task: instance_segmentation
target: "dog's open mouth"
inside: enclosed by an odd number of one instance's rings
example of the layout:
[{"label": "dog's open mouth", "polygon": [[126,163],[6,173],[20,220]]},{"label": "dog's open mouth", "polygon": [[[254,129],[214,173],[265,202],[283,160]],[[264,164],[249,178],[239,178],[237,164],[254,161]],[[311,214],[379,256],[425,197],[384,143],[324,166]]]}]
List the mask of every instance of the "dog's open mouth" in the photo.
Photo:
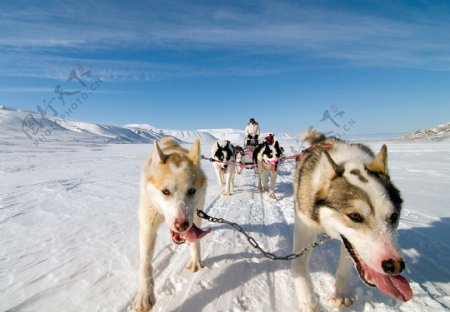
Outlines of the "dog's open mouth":
[{"label": "dog's open mouth", "polygon": [[211,228],[206,229],[208,230],[203,230],[199,228],[194,224],[193,224],[190,229],[184,232],[176,232],[172,230],[170,230],[171,237],[174,243],[177,244],[183,244],[186,240],[191,243],[193,243],[205,236],[211,232]]},{"label": "dog's open mouth", "polygon": [[393,297],[397,299],[405,302],[411,299],[413,295],[412,290],[408,282],[405,278],[400,275],[388,275],[379,273],[374,270],[364,263],[356,251],[351,244],[345,237],[341,235],[342,239],[347,250],[354,261],[358,272],[361,279],[369,286],[373,287],[377,287],[384,293]]}]

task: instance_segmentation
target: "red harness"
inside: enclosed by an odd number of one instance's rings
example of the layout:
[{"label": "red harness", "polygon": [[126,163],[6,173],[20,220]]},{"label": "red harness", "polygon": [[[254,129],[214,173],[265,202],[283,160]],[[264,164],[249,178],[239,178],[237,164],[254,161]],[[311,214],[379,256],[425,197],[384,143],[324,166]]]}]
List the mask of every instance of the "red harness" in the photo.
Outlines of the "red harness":
[{"label": "red harness", "polygon": [[[300,153],[289,156],[285,156],[272,161],[267,162],[263,162],[260,164],[253,164],[249,165],[233,162],[226,162],[217,160],[212,158],[208,158],[202,155],[202,159],[208,160],[212,162],[216,162],[229,165],[241,167],[248,169],[254,168],[257,167],[264,165],[268,165],[272,167],[275,167],[275,170],[271,170],[271,171],[275,171],[278,163],[285,160],[295,159],[297,163],[298,162],[302,159],[305,154],[319,148],[325,148],[327,149],[332,147],[332,143],[327,143],[323,144],[319,144],[313,145],[308,148],[304,150]],[[253,156],[252,154],[250,155],[248,151],[247,152],[248,156]]]}]

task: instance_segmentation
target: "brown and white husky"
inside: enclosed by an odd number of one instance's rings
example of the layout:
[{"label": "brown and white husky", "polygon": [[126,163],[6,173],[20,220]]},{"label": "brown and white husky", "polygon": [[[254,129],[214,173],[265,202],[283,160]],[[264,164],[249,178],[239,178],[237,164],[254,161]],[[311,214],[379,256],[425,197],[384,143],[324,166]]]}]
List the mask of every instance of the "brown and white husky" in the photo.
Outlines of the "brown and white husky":
[{"label": "brown and white husky", "polygon": [[164,221],[168,224],[173,242],[179,244],[183,243],[187,240],[190,244],[190,260],[186,267],[195,273],[202,267],[200,255],[200,246],[199,239],[210,232],[200,230],[201,219],[196,215],[197,210],[203,208],[206,193],[207,179],[200,167],[200,143],[197,139],[190,151],[183,148],[172,138],[166,138],[154,143],[152,155],[145,163],[141,173],[139,218],[140,230],[139,238],[140,246],[140,264],[138,286],[138,291],[133,304],[134,311],[150,311],[155,303],[152,260],[155,246],[156,232],[160,224]]},{"label": "brown and white husky", "polygon": [[[402,301],[408,301],[413,295],[408,281],[399,274],[405,269],[405,264],[397,244],[396,231],[399,223],[402,201],[400,193],[389,178],[387,146],[382,146],[380,152],[376,155],[366,145],[349,143],[328,137],[314,130],[310,130],[303,135],[302,139],[316,146],[304,155],[297,163],[294,191],[295,210],[294,251],[298,251],[314,242],[318,234],[324,232],[330,236],[341,241],[340,261],[337,269],[335,289],[332,303],[337,307],[352,305],[352,295],[349,286],[349,275],[353,262],[363,282],[369,286],[378,288],[384,293]],[[318,311],[309,270],[310,252],[303,256],[294,260],[291,267],[300,311]]]}]

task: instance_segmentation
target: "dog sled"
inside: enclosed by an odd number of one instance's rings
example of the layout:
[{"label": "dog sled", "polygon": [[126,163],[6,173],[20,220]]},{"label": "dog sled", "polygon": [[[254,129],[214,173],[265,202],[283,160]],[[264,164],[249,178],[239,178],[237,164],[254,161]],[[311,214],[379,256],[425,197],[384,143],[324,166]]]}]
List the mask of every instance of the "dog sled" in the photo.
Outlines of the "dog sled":
[{"label": "dog sled", "polygon": [[245,138],[243,146],[244,146],[243,151],[242,162],[246,165],[254,165],[253,154],[253,152],[258,145],[259,143],[260,142],[256,139],[251,139]]}]

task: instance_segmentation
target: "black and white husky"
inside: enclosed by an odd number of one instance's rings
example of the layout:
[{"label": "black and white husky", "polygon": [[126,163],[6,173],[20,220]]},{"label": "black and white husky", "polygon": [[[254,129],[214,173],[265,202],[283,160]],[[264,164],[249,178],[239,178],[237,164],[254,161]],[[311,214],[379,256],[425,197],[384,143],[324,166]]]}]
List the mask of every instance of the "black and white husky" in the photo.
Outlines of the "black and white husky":
[{"label": "black and white husky", "polygon": [[[269,191],[269,196],[274,199],[276,199],[275,190],[275,183],[276,183],[278,167],[282,153],[278,141],[274,141],[270,142],[265,141],[257,146],[253,152],[253,159],[254,163],[258,181],[258,190],[262,192],[263,191]],[[270,186],[269,183],[269,177],[270,179]]]},{"label": "black and white husky", "polygon": [[[318,233],[325,232],[330,236],[341,241],[340,261],[337,269],[334,295],[331,302],[337,307],[352,305],[351,293],[349,287],[349,276],[353,261],[363,282],[372,287],[377,287],[384,293],[402,301],[408,301],[413,295],[408,281],[399,274],[406,268],[396,241],[396,231],[399,223],[402,200],[399,190],[395,187],[390,178],[387,163],[387,148],[384,144],[377,156],[366,145],[349,143],[333,138],[328,138],[316,131],[310,130],[303,135],[302,139],[316,146],[304,155],[297,163],[294,191],[295,209],[294,250],[298,251],[314,242]],[[292,274],[301,311],[318,311],[309,270],[310,252],[292,262]]]},{"label": "black and white husky", "polygon": [[245,150],[240,146],[235,146],[234,149],[234,153],[236,165],[236,170],[235,168],[236,174],[241,174],[243,169],[243,166],[245,166],[244,158],[245,156]]},{"label": "black and white husky", "polygon": [[[224,195],[230,195],[231,193],[234,182],[235,170],[235,157],[234,146],[227,140],[219,140],[212,145],[211,152],[211,158],[214,160],[213,165],[215,169],[219,185],[225,186]],[[227,177],[225,182],[225,174]]]}]

